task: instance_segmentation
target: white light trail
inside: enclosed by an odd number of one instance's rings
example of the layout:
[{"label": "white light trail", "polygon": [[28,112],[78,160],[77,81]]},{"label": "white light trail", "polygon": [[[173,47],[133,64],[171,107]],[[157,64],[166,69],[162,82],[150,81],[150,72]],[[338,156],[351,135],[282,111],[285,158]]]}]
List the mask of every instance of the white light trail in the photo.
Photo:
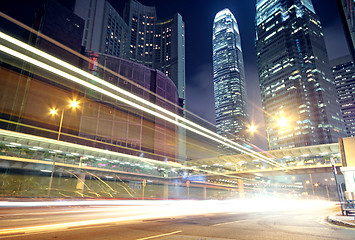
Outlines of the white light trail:
[{"label": "white light trail", "polygon": [[[306,210],[315,211],[336,206],[334,202],[324,201],[304,201],[276,198],[264,197],[260,199],[228,200],[220,201],[214,200],[200,201],[182,200],[154,201],[108,200],[68,201],[34,202],[30,203],[20,202],[5,202],[10,206],[47,206],[47,202],[53,206],[90,206],[90,208],[62,210],[62,209],[53,212],[52,208],[47,214],[65,213],[80,217],[85,215],[85,220],[80,220],[83,218],[71,218],[67,222],[65,218],[59,222],[48,223],[46,222],[35,224],[28,226],[0,229],[1,236],[12,236],[19,233],[31,234],[40,232],[55,231],[61,229],[66,229],[76,227],[86,227],[90,225],[106,224],[160,218],[173,218],[177,217],[181,218],[187,216],[206,214],[224,213],[233,214],[261,212],[262,213],[271,213],[275,218],[275,211],[291,211],[294,213],[308,211]],[[39,212],[33,212],[25,214],[39,216],[47,213],[44,211]],[[101,207],[97,209],[93,208],[95,206],[106,206],[105,208]],[[117,216],[113,217],[111,216],[117,212]],[[88,211],[93,214],[87,215]],[[100,214],[95,213],[99,210]]]},{"label": "white light trail", "polygon": [[[280,164],[261,154],[236,143],[222,136],[180,116],[163,108],[124,90],[78,68],[33,47],[7,35],[1,32],[0,33],[0,38],[18,46],[61,66],[66,68],[85,77],[95,81],[120,93],[168,115],[175,118],[174,120],[140,105],[130,101],[87,82],[37,60],[15,51],[2,45],[1,46],[1,51],[7,52],[9,54],[26,61],[38,66],[46,70],[99,92],[120,101],[130,105],[136,108],[149,113],[198,134],[236,150],[253,156],[275,166],[282,166]],[[177,120],[181,121],[205,132],[205,133],[198,131],[179,122]],[[204,134],[206,133],[211,135]]]}]

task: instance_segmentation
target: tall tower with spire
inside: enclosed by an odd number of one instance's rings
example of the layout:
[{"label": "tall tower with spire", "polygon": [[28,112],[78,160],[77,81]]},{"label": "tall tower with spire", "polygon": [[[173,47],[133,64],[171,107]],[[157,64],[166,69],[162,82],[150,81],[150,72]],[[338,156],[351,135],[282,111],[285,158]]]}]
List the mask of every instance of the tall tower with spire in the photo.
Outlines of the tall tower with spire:
[{"label": "tall tower with spire", "polygon": [[248,118],[246,98],[246,93],[244,67],[240,36],[237,21],[229,9],[224,9],[216,14],[213,25],[213,37],[212,41],[213,45],[213,69],[214,91],[216,118],[216,125],[218,133],[227,138],[237,142],[241,140],[246,140],[246,127],[248,123]]}]

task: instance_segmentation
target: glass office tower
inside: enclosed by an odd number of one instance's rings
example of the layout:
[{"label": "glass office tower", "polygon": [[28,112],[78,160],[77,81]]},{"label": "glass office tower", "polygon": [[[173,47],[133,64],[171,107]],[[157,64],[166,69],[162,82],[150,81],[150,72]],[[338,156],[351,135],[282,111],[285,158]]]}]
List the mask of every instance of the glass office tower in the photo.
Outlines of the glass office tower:
[{"label": "glass office tower", "polygon": [[246,140],[246,127],[248,123],[248,119],[246,98],[245,79],[243,59],[241,45],[240,35],[236,19],[228,8],[216,13],[213,26],[213,66],[214,92],[216,116],[216,124],[218,133],[234,141]]},{"label": "glass office tower", "polygon": [[355,5],[355,1],[353,0],[337,0],[338,6],[339,6],[340,14],[342,21],[345,34],[348,45],[349,50],[353,60],[354,62],[355,56],[355,10],[354,12]]},{"label": "glass office tower", "polygon": [[338,98],[343,116],[347,134],[348,137],[355,137],[355,66],[353,60],[350,55],[337,58],[330,61],[332,68],[333,75],[336,88],[338,94]]},{"label": "glass office tower", "polygon": [[271,149],[278,149],[337,142],[339,137],[345,136],[345,129],[330,68],[321,25],[313,7],[311,0],[258,0],[256,6],[256,49],[258,70],[267,135]]}]

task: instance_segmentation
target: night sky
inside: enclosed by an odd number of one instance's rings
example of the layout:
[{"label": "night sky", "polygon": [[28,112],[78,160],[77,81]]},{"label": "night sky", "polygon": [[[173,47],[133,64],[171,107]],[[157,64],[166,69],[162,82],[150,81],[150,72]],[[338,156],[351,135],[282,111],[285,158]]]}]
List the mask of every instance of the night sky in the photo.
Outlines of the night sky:
[{"label": "night sky", "polygon": [[[179,12],[182,16],[185,23],[186,34],[186,91],[187,97],[186,101],[187,109],[192,112],[215,124],[214,100],[213,95],[212,60],[212,27],[214,18],[217,12],[225,8],[229,8],[234,15],[238,23],[241,36],[244,60],[250,120],[260,127],[260,135],[254,136],[253,143],[266,150],[266,136],[263,129],[263,117],[260,107],[261,105],[260,94],[256,63],[256,57],[254,45],[254,38],[255,0],[153,0],[139,0],[142,4],[150,6],[155,6],[157,10],[157,16],[159,20],[165,19],[171,17],[175,12]],[[312,0],[317,14],[320,18],[323,28],[324,35],[330,60],[331,59],[348,54],[348,51],[337,7],[336,0]],[[4,12],[16,13],[18,19],[27,22],[31,20],[33,15],[32,11],[37,1],[9,0],[5,0],[6,4],[0,6]],[[108,0],[120,12],[127,0]],[[22,6],[20,10],[18,6]]]},{"label": "night sky", "polygon": [[[248,105],[250,121],[255,123],[260,131],[259,135],[254,136],[253,143],[266,150],[266,135],[263,124],[263,115],[261,109],[261,102],[259,84],[256,63],[256,56],[254,44],[255,30],[254,32],[255,9],[255,0],[182,0],[178,1],[172,0],[139,0],[143,5],[156,6],[158,20],[168,18],[177,11],[182,15],[186,28],[186,83],[187,87],[186,91],[187,97],[186,101],[187,109],[192,112],[215,124],[214,97],[213,97],[212,42],[212,27],[214,18],[217,12],[225,8],[229,8],[237,20],[241,36],[246,78]],[[329,57],[331,59],[349,54],[345,39],[337,6],[336,0],[313,0],[314,8],[322,23],[324,35]]]}]

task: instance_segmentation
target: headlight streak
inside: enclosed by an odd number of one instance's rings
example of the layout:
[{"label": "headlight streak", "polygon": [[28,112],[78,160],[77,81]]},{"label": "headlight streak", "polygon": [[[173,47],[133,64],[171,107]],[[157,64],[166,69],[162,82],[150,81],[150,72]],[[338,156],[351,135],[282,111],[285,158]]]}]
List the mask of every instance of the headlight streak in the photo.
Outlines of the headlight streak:
[{"label": "headlight streak", "polygon": [[173,120],[161,114],[139,105],[96,86],[62,71],[37,60],[6,47],[2,45],[1,46],[2,51],[33,64],[53,73],[87,87],[120,101],[172,123],[219,143],[241,152],[251,155],[274,166],[285,167],[280,164],[262,155],[236,143],[213,132],[180,116],[139,97],[115,86],[107,82],[73,66],[48,54],[43,52],[24,43],[5,34],[0,31],[0,38],[36,54],[46,59],[81,75],[97,82],[127,96],[173,117],[197,128],[218,138],[215,138],[179,122],[177,120]]},{"label": "headlight streak", "polygon": [[[77,213],[72,216],[80,217],[83,213],[87,220],[77,220],[73,218],[70,222],[65,220],[60,222],[47,224],[47,222],[40,223],[36,226],[28,226],[0,229],[1,236],[19,233],[31,234],[46,231],[53,231],[61,229],[86,226],[89,225],[115,223],[129,221],[135,221],[147,219],[178,217],[206,214],[225,213],[231,214],[250,213],[255,213],[260,212],[275,217],[275,211],[285,211],[295,213],[300,213],[308,210],[313,211],[326,208],[334,207],[336,203],[325,201],[304,201],[288,199],[263,197],[259,198],[239,200],[226,200],[220,201],[214,200],[202,201],[180,200],[158,201],[121,201],[110,200],[88,201],[38,202],[27,203],[23,202],[4,202],[7,204],[19,207],[23,207],[36,206],[41,207],[53,205],[52,206],[89,206],[81,211],[77,209],[52,211],[55,209],[49,209],[48,214],[60,214],[64,212],[68,214]],[[37,216],[46,214],[46,211],[29,213]],[[100,207],[95,209],[94,206],[108,206],[104,208]],[[116,212],[118,216],[112,217]],[[92,212],[88,216],[87,212]],[[259,204],[262,200],[263,204]]]}]

